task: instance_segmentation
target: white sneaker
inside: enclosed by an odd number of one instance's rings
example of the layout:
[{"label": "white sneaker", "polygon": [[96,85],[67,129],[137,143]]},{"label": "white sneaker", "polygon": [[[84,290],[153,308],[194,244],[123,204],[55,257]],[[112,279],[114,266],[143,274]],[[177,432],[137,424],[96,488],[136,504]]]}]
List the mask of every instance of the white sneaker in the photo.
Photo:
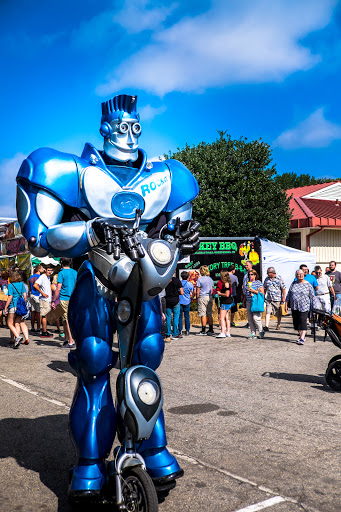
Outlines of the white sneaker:
[{"label": "white sneaker", "polygon": [[225,334],[221,333],[218,335],[216,335],[216,338],[224,338],[227,336]]},{"label": "white sneaker", "polygon": [[226,337],[231,337],[231,334],[230,333],[226,333]]}]

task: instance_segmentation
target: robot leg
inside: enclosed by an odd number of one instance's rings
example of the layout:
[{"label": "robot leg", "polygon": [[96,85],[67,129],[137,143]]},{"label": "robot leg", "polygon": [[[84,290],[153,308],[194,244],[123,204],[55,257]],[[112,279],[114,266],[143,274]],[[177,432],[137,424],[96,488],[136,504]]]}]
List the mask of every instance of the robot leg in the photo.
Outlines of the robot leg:
[{"label": "robot leg", "polygon": [[[137,337],[138,341],[134,353],[133,364],[141,364],[156,370],[161,363],[164,349],[164,341],[160,333],[161,326],[160,302],[159,297],[155,297],[152,301],[142,303],[141,316],[138,327]],[[163,411],[161,411],[150,438],[142,443],[138,451],[143,457],[145,461],[147,470],[156,485],[164,485],[183,475],[183,471],[180,467],[174,456],[170,454],[166,447],[167,443],[165,428]]]},{"label": "robot leg", "polygon": [[78,457],[78,464],[73,470],[72,479],[69,488],[69,495],[71,499],[76,500],[85,497],[98,497],[106,478],[105,459],[109,454],[116,434],[116,414],[110,387],[109,372],[116,362],[118,356],[112,351],[113,329],[113,324],[110,311],[111,305],[109,301],[101,296],[97,291],[93,269],[90,263],[85,261],[80,269],[75,289],[70,300],[68,317],[71,331],[76,343],[77,349],[69,354],[69,363],[75,370],[77,374],[77,382],[69,419],[70,432]]}]

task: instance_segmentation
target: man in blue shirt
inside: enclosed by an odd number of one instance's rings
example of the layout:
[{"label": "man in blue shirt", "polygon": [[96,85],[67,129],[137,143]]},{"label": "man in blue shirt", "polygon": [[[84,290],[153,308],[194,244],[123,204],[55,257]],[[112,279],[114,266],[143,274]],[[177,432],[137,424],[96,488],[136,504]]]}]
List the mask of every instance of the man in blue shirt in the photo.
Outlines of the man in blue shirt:
[{"label": "man in blue shirt", "polygon": [[186,270],[181,273],[181,280],[183,291],[183,295],[179,295],[180,305],[179,330],[179,336],[182,337],[183,319],[183,314],[185,318],[185,334],[189,336],[190,326],[190,315],[189,317],[191,301],[192,294],[194,290],[194,287],[192,283],[188,281],[189,274]]},{"label": "man in blue shirt", "polygon": [[62,308],[63,312],[62,316],[65,336],[65,340],[61,348],[75,349],[76,347],[70,331],[67,315],[70,298],[75,286],[77,278],[77,272],[71,268],[72,259],[62,258],[60,261],[62,268],[58,275],[57,283],[57,287],[52,305],[53,310],[56,308],[56,303],[60,298],[60,304]]},{"label": "man in blue shirt", "polygon": [[313,287],[315,293],[318,288],[318,284],[317,280],[314,275],[309,274],[309,270],[306,264],[301,264],[299,268],[304,271],[304,280],[308,281]]}]

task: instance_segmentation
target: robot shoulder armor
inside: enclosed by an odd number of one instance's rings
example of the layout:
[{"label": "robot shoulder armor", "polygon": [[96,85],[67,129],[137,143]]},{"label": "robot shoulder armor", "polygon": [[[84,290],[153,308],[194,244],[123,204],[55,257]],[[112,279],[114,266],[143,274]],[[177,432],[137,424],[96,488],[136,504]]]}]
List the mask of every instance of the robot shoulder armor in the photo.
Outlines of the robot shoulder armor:
[{"label": "robot shoulder armor", "polygon": [[193,200],[199,194],[199,187],[196,179],[189,170],[181,162],[171,159],[164,162],[171,172],[171,194],[165,210],[170,212]]},{"label": "robot shoulder armor", "polygon": [[76,206],[78,198],[79,182],[77,166],[74,157],[70,154],[61,152],[48,148],[41,148],[31,153],[23,162],[19,170],[17,177],[17,182],[25,182],[52,193],[66,204],[70,206]]}]

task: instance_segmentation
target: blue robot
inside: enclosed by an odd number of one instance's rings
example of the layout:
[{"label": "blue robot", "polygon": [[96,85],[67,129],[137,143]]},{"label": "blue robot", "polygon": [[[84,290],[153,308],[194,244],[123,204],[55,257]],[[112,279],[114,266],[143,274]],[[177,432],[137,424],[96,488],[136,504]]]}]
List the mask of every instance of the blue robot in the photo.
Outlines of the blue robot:
[{"label": "blue robot", "polygon": [[[70,415],[70,432],[79,459],[73,471],[69,491],[70,498],[99,496],[106,480],[105,460],[109,455],[116,433],[117,416],[110,387],[109,371],[116,364],[117,354],[112,351],[113,334],[116,329],[113,313],[116,296],[125,285],[137,260],[140,266],[142,278],[142,306],[133,356],[133,363],[157,369],[163,359],[164,341],[160,333],[161,321],[159,293],[169,282],[175,270],[180,255],[194,252],[198,246],[198,223],[191,221],[192,201],[199,192],[197,181],[186,167],[176,160],[149,163],[145,152],[139,148],[138,142],[141,132],[136,96],[119,95],[103,103],[100,132],[104,139],[103,151],[98,151],[93,145],[86,143],[81,157],[47,148],[36,149],[22,164],[17,177],[17,212],[22,231],[33,255],[42,257],[50,253],[61,257],[76,258],[87,254],[88,258],[79,269],[77,282],[69,305],[69,323],[77,348],[69,354],[69,362],[77,372],[77,383]],[[184,473],[175,459],[168,451],[162,410],[150,438],[141,444],[139,452],[144,458],[147,470],[156,485],[164,489]]]}]

